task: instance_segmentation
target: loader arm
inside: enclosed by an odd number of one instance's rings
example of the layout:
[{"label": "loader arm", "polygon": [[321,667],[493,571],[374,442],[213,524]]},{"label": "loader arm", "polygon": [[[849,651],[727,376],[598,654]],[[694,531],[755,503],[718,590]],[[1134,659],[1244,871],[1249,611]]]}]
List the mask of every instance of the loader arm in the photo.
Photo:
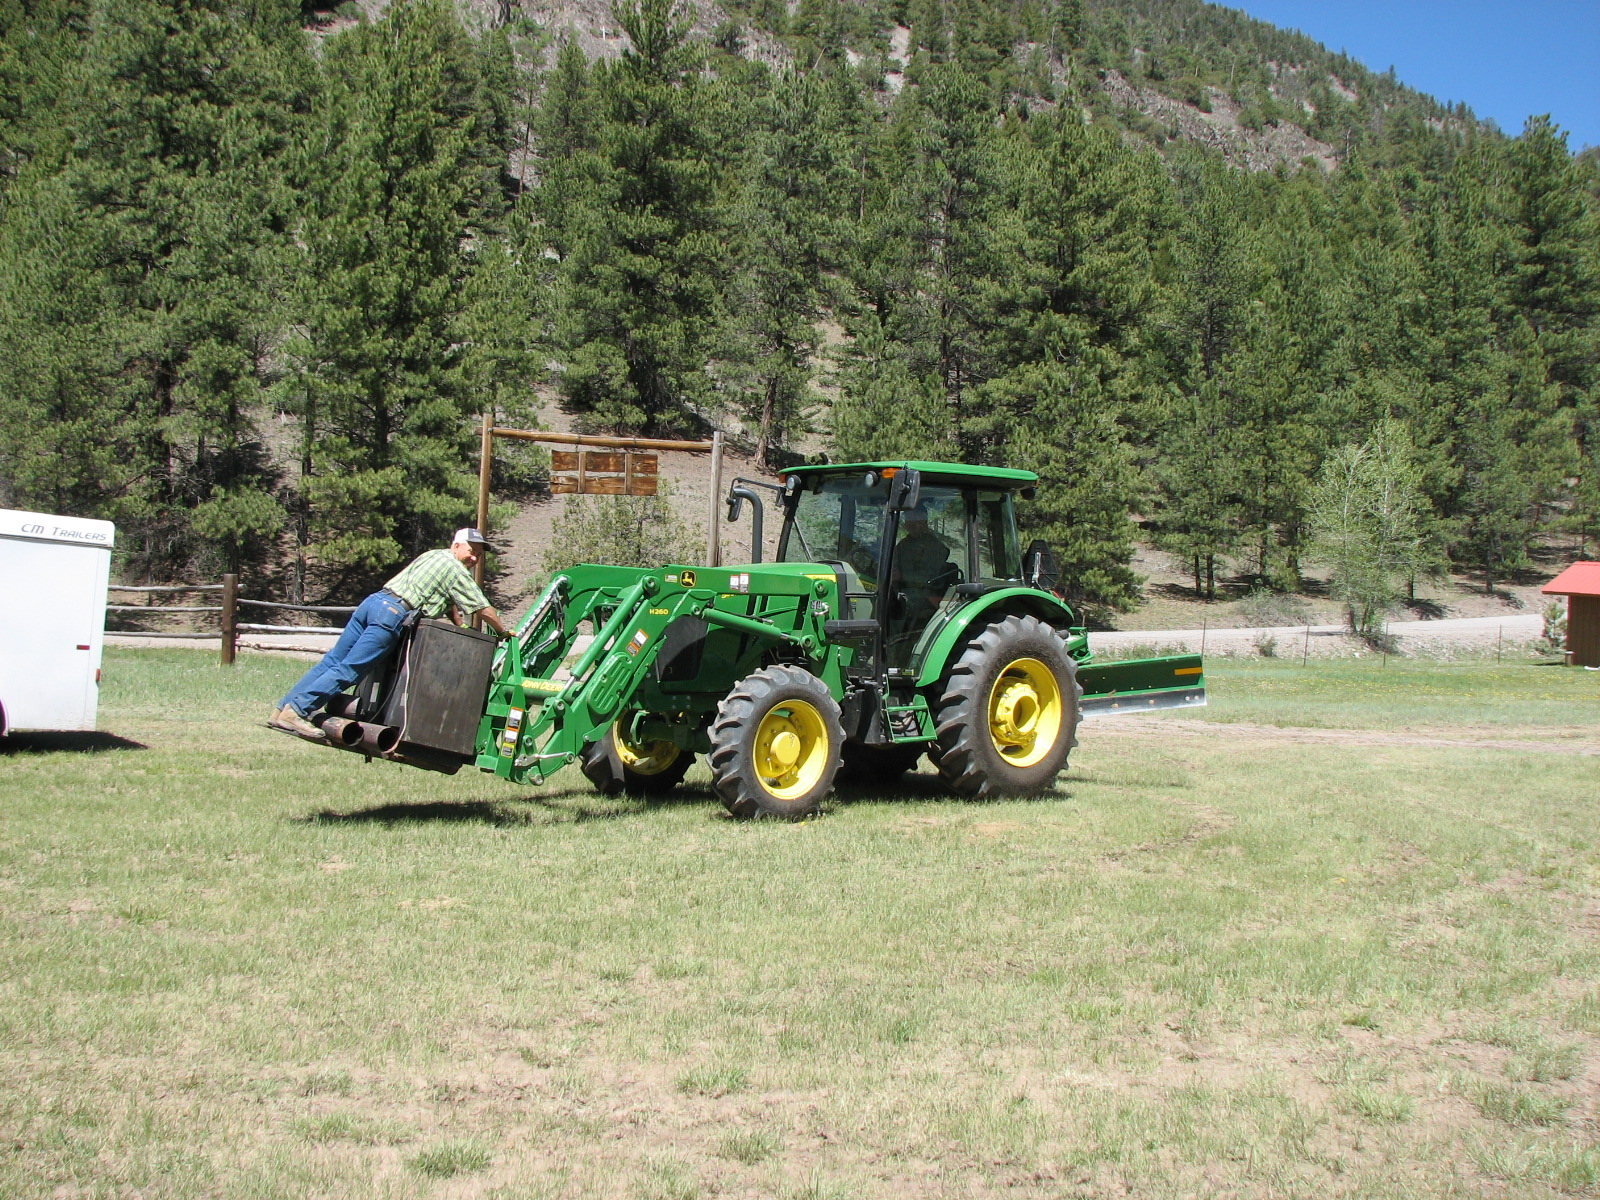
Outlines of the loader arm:
[{"label": "loader arm", "polygon": [[[818,675],[834,674],[818,663],[830,657],[822,623],[838,609],[838,582],[831,576],[752,574],[713,568],[669,567],[651,570],[585,565],[557,575],[499,650],[478,735],[476,764],[480,769],[517,782],[539,783],[577,758],[585,746],[601,737],[646,683],[670,625],[684,616],[754,639],[776,657],[804,662]],[[575,652],[585,624],[594,631],[591,641],[564,672],[562,666]]]}]

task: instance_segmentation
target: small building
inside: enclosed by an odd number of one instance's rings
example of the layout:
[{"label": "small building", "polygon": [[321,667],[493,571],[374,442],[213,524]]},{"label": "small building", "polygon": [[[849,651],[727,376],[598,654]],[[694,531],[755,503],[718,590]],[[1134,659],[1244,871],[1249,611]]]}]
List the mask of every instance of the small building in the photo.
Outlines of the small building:
[{"label": "small building", "polygon": [[1570,566],[1540,590],[1543,594],[1567,596],[1568,600],[1568,614],[1566,638],[1568,664],[1600,668],[1600,562],[1580,561]]}]

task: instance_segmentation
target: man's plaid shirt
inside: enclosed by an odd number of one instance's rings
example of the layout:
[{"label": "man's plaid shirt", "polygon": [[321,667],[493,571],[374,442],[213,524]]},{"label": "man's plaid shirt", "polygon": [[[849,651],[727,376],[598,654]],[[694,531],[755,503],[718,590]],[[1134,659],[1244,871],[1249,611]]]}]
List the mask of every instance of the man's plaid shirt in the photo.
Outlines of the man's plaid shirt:
[{"label": "man's plaid shirt", "polygon": [[454,603],[467,616],[491,605],[463,563],[449,549],[436,549],[423,554],[385,584],[385,588],[399,596],[425,617],[436,618],[442,615],[450,603]]}]

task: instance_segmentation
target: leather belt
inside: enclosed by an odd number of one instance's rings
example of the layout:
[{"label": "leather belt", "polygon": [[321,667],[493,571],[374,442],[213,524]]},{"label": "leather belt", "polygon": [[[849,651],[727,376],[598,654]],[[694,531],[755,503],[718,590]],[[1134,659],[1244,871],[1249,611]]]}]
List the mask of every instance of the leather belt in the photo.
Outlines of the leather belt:
[{"label": "leather belt", "polygon": [[385,588],[380,590],[380,594],[391,597],[400,603],[405,610],[409,611],[416,607],[397,593],[389,589]]}]

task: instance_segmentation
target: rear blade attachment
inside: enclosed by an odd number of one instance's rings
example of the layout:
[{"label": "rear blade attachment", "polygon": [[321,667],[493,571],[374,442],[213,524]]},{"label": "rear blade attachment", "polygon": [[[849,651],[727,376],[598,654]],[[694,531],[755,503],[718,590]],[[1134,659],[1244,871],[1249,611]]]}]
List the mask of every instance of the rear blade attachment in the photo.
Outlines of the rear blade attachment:
[{"label": "rear blade attachment", "polygon": [[1084,718],[1133,714],[1203,706],[1207,703],[1201,655],[1192,654],[1088,664],[1079,667],[1077,678],[1084,691],[1080,703],[1080,715]]}]

